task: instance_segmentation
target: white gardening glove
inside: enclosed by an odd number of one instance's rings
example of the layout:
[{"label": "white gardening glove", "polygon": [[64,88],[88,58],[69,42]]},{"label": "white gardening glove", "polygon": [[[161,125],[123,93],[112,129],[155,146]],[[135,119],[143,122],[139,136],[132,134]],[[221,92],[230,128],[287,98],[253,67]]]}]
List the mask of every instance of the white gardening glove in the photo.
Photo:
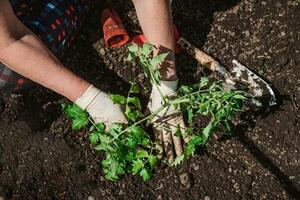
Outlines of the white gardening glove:
[{"label": "white gardening glove", "polygon": [[[185,128],[182,113],[178,107],[177,111],[173,106],[169,106],[157,114],[152,121],[152,124],[155,136],[157,137],[159,143],[158,148],[161,156],[164,151],[170,164],[174,161],[175,155],[178,156],[182,155],[183,152],[182,139],[183,138],[175,136],[175,133],[178,127],[180,127],[182,132]],[[149,110],[153,113],[163,105],[163,99],[157,88],[153,86],[148,106]],[[171,97],[176,94],[178,82],[177,80],[175,81],[160,81],[162,85],[158,86],[163,95]]]},{"label": "white gardening glove", "polygon": [[76,104],[81,108],[87,111],[95,122],[98,123],[102,122],[108,127],[113,123],[127,123],[128,122],[119,104],[114,104],[108,94],[105,93],[101,91],[92,85],[90,85],[90,86],[82,96],[77,99],[74,103]]}]

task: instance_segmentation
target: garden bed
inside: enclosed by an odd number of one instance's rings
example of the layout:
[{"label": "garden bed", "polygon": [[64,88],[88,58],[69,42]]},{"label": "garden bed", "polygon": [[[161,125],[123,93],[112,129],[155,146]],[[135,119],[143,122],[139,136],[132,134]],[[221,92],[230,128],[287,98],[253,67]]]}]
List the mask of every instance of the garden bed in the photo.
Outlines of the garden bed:
[{"label": "garden bed", "polygon": [[[300,4],[295,0],[280,0],[204,1],[195,0],[173,2],[175,22],[181,34],[192,43],[215,57],[226,66],[230,66],[231,60],[236,59],[258,73],[276,89],[280,105],[271,109],[242,116],[246,124],[236,128],[234,136],[226,138],[217,136],[210,141],[206,150],[199,152],[178,169],[161,166],[155,170],[155,176],[147,183],[137,176],[124,176],[118,183],[105,180],[100,163],[102,158],[90,145],[86,132],[71,131],[70,122],[60,110],[60,103],[67,102],[64,98],[36,85],[21,94],[0,97],[0,197],[7,199],[87,199],[88,197],[96,199],[271,199],[296,199],[300,191],[299,162],[299,141],[300,127],[299,123],[300,75]],[[126,47],[116,50],[109,50],[100,42],[99,23],[94,14],[88,17],[86,25],[72,48],[63,58],[63,62],[79,75],[90,81],[103,90],[113,93],[125,94],[129,88],[128,81],[136,80],[143,89],[142,97],[145,106],[150,90],[150,85],[136,64],[132,65],[125,61],[127,54]],[[178,57],[178,69],[181,83],[188,84],[197,82],[203,73],[201,69],[191,57],[182,53]],[[107,3],[119,12],[130,35],[136,34],[139,29],[134,11],[129,1],[111,1]],[[180,177],[182,171],[190,173],[192,187],[188,188],[181,184]],[[198,128],[203,124],[203,120],[195,117],[194,124]]]}]

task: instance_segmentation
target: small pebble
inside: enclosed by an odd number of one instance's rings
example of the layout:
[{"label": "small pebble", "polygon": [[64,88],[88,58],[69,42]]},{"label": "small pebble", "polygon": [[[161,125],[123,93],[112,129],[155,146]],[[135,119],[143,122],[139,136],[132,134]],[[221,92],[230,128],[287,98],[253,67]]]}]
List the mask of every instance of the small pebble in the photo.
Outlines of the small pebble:
[{"label": "small pebble", "polygon": [[142,83],[143,82],[145,81],[145,77],[144,74],[140,73],[138,76],[138,82]]},{"label": "small pebble", "polygon": [[105,51],[102,47],[99,52],[101,56],[102,54],[102,56],[105,55]]},{"label": "small pebble", "polygon": [[184,173],[180,175],[179,174],[180,181],[182,185],[186,188],[190,188],[191,186],[189,175],[188,173]]},{"label": "small pebble", "polygon": [[206,196],[205,195],[204,200],[211,200],[211,197],[210,196]]},{"label": "small pebble", "polygon": [[248,30],[244,32],[246,37],[249,37],[250,36],[250,32]]},{"label": "small pebble", "polygon": [[89,195],[88,200],[94,200],[96,199],[92,196],[90,196]]}]

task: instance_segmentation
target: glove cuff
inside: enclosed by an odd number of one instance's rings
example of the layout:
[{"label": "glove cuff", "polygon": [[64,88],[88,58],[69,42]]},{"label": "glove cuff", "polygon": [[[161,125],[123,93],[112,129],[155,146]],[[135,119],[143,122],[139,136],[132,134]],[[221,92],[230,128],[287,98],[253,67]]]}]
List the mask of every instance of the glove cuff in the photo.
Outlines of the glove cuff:
[{"label": "glove cuff", "polygon": [[81,109],[86,110],[86,109],[89,105],[95,98],[100,92],[100,90],[99,89],[95,87],[91,84],[87,90],[86,90],[82,96],[77,99],[74,103],[78,105]]}]

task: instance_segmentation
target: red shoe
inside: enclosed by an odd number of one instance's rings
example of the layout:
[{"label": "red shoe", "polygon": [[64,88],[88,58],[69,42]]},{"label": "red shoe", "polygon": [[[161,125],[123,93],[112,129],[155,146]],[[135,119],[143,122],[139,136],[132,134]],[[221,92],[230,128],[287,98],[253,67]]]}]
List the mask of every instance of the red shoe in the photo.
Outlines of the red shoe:
[{"label": "red shoe", "polygon": [[125,29],[118,14],[117,14],[115,10],[111,9],[104,9],[102,12],[102,20],[101,18],[104,36],[104,39],[108,47],[119,47],[125,44],[129,41],[129,37],[126,30]]},{"label": "red shoe", "polygon": [[[139,45],[142,45],[147,42],[147,41],[146,37],[142,34],[138,35],[134,37],[133,36],[132,43]],[[176,26],[174,25],[173,27],[175,44],[176,48],[175,46],[175,53],[180,53],[180,50],[178,46],[177,47],[177,42],[179,38],[179,33]]]}]

